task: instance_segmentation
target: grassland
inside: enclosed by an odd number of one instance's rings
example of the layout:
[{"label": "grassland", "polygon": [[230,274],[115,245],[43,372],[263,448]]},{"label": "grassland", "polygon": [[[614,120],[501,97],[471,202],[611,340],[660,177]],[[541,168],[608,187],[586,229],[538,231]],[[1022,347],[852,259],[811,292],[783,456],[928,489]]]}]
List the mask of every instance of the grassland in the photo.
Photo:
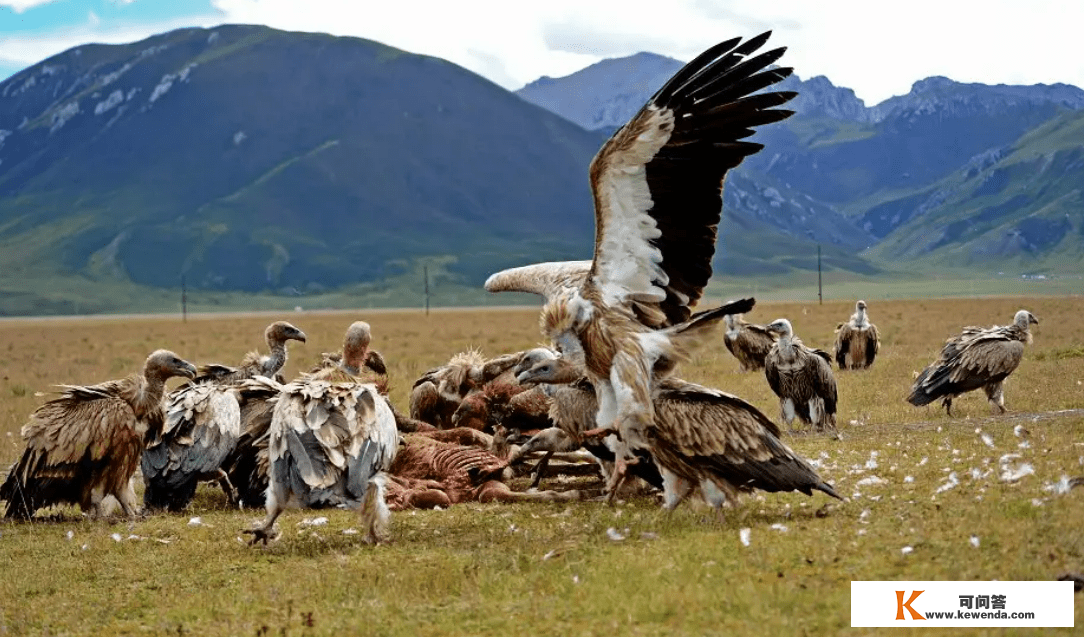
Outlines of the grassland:
[{"label": "grassland", "polygon": [[[850,580],[1034,580],[1084,570],[1084,489],[1060,495],[1044,488],[1066,476],[1084,475],[1084,303],[1078,298],[1035,297],[870,302],[870,316],[882,331],[882,354],[871,371],[838,374],[843,441],[796,434],[787,442],[820,464],[822,475],[850,498],[815,515],[829,500],[790,494],[751,496],[723,516],[689,503],[669,515],[644,496],[610,507],[597,503],[541,505],[462,505],[446,510],[395,514],[392,544],[371,548],[344,532],[357,522],[349,512],[287,512],[279,522],[284,537],[266,550],[242,545],[239,535],[260,513],[229,511],[221,494],[206,486],[185,515],[159,515],[138,521],[88,522],[68,508],[55,520],[26,524],[1,523],[0,634],[363,634],[386,635],[507,634],[526,631],[541,635],[660,634],[810,635],[879,633],[848,628]],[[9,465],[21,451],[18,429],[55,382],[89,383],[128,374],[156,347],[169,347],[190,360],[231,362],[260,344],[260,333],[273,316],[189,319],[0,321],[0,464]],[[373,325],[375,344],[389,362],[393,401],[402,408],[412,379],[467,346],[495,355],[538,343],[535,310],[454,311],[282,314],[309,334],[309,343],[292,347],[287,375],[302,369],[322,351],[335,349],[348,322],[362,317]],[[1031,310],[1041,321],[1024,361],[1005,388],[1010,414],[994,418],[980,393],[957,400],[955,419],[934,408],[914,409],[902,401],[916,373],[933,358],[942,340],[966,324],[1006,323],[1020,306]],[[683,377],[741,395],[774,417],[779,409],[761,374],[741,374],[719,339],[681,370]],[[829,348],[833,327],[852,312],[852,301],[815,303],[762,302],[748,318],[761,323],[786,315],[807,344]],[[1013,483],[1001,480],[1000,457],[1014,452],[1035,471]],[[320,514],[330,518],[326,526],[306,527],[300,522]],[[752,529],[749,547],[738,541],[741,528]],[[1076,623],[1084,626],[1084,606],[1077,596]],[[1003,634],[991,629],[969,629],[961,635]],[[621,542],[607,538],[611,526],[627,537]],[[960,484],[938,493],[953,472]],[[874,475],[882,484],[859,483]]]}]

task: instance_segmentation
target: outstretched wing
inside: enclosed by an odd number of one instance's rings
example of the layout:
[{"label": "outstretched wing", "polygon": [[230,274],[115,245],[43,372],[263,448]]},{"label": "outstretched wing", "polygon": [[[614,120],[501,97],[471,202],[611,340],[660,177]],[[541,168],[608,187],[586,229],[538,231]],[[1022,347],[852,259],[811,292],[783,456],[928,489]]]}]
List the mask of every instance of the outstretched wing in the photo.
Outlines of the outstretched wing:
[{"label": "outstretched wing", "polygon": [[584,298],[600,298],[606,306],[631,304],[641,322],[653,328],[685,322],[711,276],[718,226],[721,217],[723,181],[727,172],[763,146],[742,140],[754,134],[753,127],[785,119],[793,112],[773,109],[796,96],[793,92],[755,93],[789,76],[791,68],[764,69],[780,58],[785,49],[781,48],[751,57],[768,39],[769,32],[742,43],[739,37],[710,48],[674,75],[629,122],[615,133],[591,162],[590,175],[595,200],[596,238],[593,265],[583,291]]},{"label": "outstretched wing", "polygon": [[548,262],[507,269],[491,275],[485,283],[485,289],[490,292],[514,291],[538,294],[548,299],[563,293],[568,293],[582,286],[591,268],[592,261],[568,261],[566,262]]}]

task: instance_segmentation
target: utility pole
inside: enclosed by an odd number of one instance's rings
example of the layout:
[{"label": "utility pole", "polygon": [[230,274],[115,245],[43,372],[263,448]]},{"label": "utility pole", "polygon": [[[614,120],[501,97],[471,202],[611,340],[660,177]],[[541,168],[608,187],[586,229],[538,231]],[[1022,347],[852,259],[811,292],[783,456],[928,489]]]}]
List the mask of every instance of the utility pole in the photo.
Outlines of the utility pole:
[{"label": "utility pole", "polygon": [[186,279],[185,275],[182,275],[182,322],[187,322],[187,300],[186,283]]},{"label": "utility pole", "polygon": [[429,315],[430,303],[430,294],[428,276],[428,269],[427,265],[423,265],[424,286],[425,302],[425,312],[427,317]]},{"label": "utility pole", "polygon": [[821,246],[818,242],[817,248],[818,280],[818,293],[819,305],[823,304],[822,272],[821,259]]}]

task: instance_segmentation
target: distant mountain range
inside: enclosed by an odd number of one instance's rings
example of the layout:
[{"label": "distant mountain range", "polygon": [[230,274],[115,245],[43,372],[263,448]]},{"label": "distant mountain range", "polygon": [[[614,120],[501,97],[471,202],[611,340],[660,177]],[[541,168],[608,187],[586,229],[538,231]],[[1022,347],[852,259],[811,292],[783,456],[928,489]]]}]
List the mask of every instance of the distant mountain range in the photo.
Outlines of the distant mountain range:
[{"label": "distant mountain range", "polygon": [[[0,314],[7,312],[4,299],[19,296],[21,312],[53,292],[17,281],[64,281],[56,289],[132,286],[175,289],[183,277],[191,289],[309,295],[357,283],[379,283],[414,272],[419,262],[434,259],[461,285],[476,286],[495,269],[532,261],[589,257],[594,227],[586,166],[611,131],[629,118],[682,63],[648,53],[602,62],[562,79],[541,78],[514,94],[454,64],[360,39],[285,32],[252,25],[172,31],[131,45],[84,45],[55,56],[0,82]],[[1084,242],[1080,188],[1084,181],[1084,92],[1072,86],[992,87],[931,78],[915,84],[910,93],[869,108],[848,89],[821,78],[787,80],[798,115],[756,134],[767,147],[728,178],[716,269],[738,277],[816,269],[816,245],[821,244],[826,267],[868,274],[928,265],[1045,271],[1079,266]]]},{"label": "distant mountain range", "polygon": [[[800,95],[789,105],[797,115],[758,134],[766,149],[743,164],[738,174],[788,194],[776,200],[771,223],[787,234],[854,247],[864,239],[860,256],[889,269],[938,267],[1024,271],[1078,271],[1084,260],[1084,90],[1067,84],[1024,86],[965,84],[935,76],[915,83],[910,92],[869,108],[849,89],[835,86],[824,76],[803,81],[794,75],[783,84]],[[520,89],[518,95],[590,130],[608,131],[626,121],[683,63],[647,52],[625,58],[606,60],[563,78],[542,78]],[[837,233],[834,237],[817,231],[822,220]]]}]

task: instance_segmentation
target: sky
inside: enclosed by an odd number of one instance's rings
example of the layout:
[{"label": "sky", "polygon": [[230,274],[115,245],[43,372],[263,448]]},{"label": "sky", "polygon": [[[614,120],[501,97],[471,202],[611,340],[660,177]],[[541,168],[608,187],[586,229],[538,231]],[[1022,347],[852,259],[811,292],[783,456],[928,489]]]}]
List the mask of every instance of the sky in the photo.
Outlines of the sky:
[{"label": "sky", "polygon": [[1062,82],[1084,87],[1084,59],[1078,37],[1084,21],[1084,2],[1057,0],[913,0],[889,3],[875,0],[548,0],[529,2],[511,0],[0,0],[0,79],[66,49],[86,43],[127,43],[176,28],[234,23],[262,24],[281,29],[370,38],[405,50],[446,58],[512,90],[544,75],[562,77],[602,59],[649,51],[687,61],[717,41],[773,30],[772,44],[789,47],[780,64],[791,65],[802,79],[824,74],[836,85],[852,88],[870,107],[891,96],[907,93],[915,81],[938,74],[963,82],[1025,84]]}]

